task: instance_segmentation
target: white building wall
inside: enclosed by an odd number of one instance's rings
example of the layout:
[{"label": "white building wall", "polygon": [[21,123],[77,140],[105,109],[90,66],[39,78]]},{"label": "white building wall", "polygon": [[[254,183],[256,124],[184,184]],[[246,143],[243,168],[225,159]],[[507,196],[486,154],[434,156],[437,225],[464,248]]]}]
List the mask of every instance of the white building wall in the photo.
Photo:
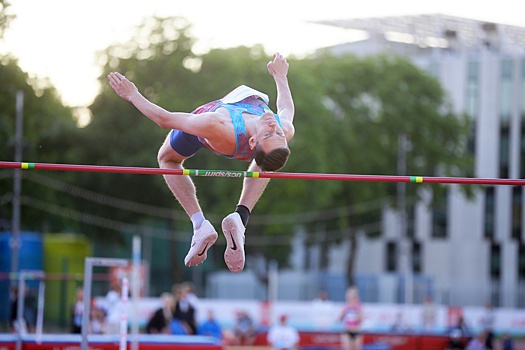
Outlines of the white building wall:
[{"label": "white building wall", "polygon": [[[421,50],[412,45],[389,44],[376,33],[368,41],[334,47],[333,54],[353,53],[362,56],[384,52],[401,54],[411,57],[416,65],[437,75],[447,93],[456,113],[467,112],[467,83],[469,62],[479,61],[478,84],[478,116],[476,114],[475,177],[494,178],[499,177],[501,78],[501,60],[510,57],[514,58],[510,151],[510,178],[520,178],[521,127],[522,93],[522,60],[525,60],[524,47],[501,42],[502,51],[491,51],[482,45],[465,47],[460,46],[456,52],[436,49]],[[430,200],[428,193],[424,193],[425,200],[416,207],[416,239],[423,244],[423,274],[434,277],[437,296],[440,301],[456,305],[481,305],[490,299],[493,282],[490,275],[491,239],[484,237],[485,203],[484,196],[485,188],[481,186],[472,200],[467,199],[458,186],[450,186],[448,213],[448,238],[432,238],[432,213],[425,202]],[[501,245],[502,259],[502,275],[498,285],[501,295],[501,306],[512,307],[516,305],[518,242],[511,238],[512,214],[512,186],[495,186],[495,233],[494,242]],[[363,239],[360,245],[360,260],[358,272],[385,273],[385,254],[380,252],[382,247],[398,237],[399,224],[395,211],[385,210],[382,238],[374,240]],[[370,256],[380,256],[370,263]],[[525,217],[525,206],[521,217]],[[525,219],[522,223],[525,229]]]},{"label": "white building wall", "polygon": [[477,177],[487,177],[491,178],[498,177],[499,143],[499,125],[498,110],[499,88],[498,75],[499,62],[494,56],[480,55],[480,73],[479,82],[480,100],[479,117],[477,121],[476,153],[475,172]]},{"label": "white building wall", "polygon": [[449,281],[451,293],[450,294],[452,302],[458,305],[481,305],[485,303],[487,297],[486,293],[480,293],[488,284],[488,272],[489,264],[488,247],[487,243],[483,238],[480,216],[476,203],[468,202],[463,194],[459,190],[459,186],[455,185],[451,188],[449,199],[449,235],[448,239],[449,243],[451,264],[450,269],[453,278]]},{"label": "white building wall", "polygon": [[383,241],[378,239],[371,239],[361,236],[359,239],[359,250],[358,254],[356,267],[356,271],[367,274],[375,274],[384,272],[385,268],[385,245]]},{"label": "white building wall", "polygon": [[[448,210],[448,237],[438,238],[432,236],[431,192],[422,186],[420,192],[421,200],[415,207],[415,240],[422,244],[422,258],[423,274],[434,279],[435,302],[456,306],[481,306],[490,299],[495,286],[500,292],[500,307],[516,307],[518,298],[518,256],[519,242],[511,237],[512,219],[512,186],[495,186],[495,226],[494,238],[485,237],[485,186],[479,186],[472,199],[467,199],[459,185],[449,185]],[[370,40],[336,46],[331,52],[337,55],[351,53],[362,56],[383,52],[403,54],[411,57],[418,66],[436,75],[447,93],[456,113],[466,112],[468,106],[467,95],[469,62],[478,62],[478,112],[475,116],[476,132],[474,175],[481,178],[499,178],[501,75],[501,60],[509,57],[514,60],[513,81],[513,101],[511,117],[510,162],[510,178],[520,178],[521,128],[522,109],[525,104],[523,86],[522,61],[525,61],[525,49],[516,45],[501,44],[510,51],[493,52],[482,46],[459,47],[455,53],[437,49],[423,49],[400,44],[390,44],[376,32],[370,36]],[[372,239],[362,235],[358,236],[358,252],[355,268],[356,274],[381,276],[377,281],[378,302],[396,302],[397,294],[396,277],[386,270],[386,248],[388,242],[399,242],[400,225],[397,213],[389,208],[384,208],[380,238]],[[306,269],[310,272],[323,273],[319,269],[319,247],[305,248],[300,234],[294,245],[296,250],[290,264],[297,270]],[[330,249],[327,273],[344,277],[349,248],[349,241],[344,241]],[[494,242],[501,246],[501,279],[496,285],[490,276],[491,246]],[[298,299],[314,292],[304,287],[320,281],[311,281],[313,275],[296,280],[299,289],[288,295]],[[220,292],[231,289],[231,282],[220,276],[210,284]],[[307,254],[309,258],[310,266],[301,266]],[[242,293],[253,294],[260,289],[252,290],[244,288]],[[294,286],[283,283],[285,291],[291,291]],[[525,235],[525,219],[522,222],[522,234]],[[521,218],[525,218],[525,206],[523,204]],[[285,281],[293,281],[290,274]],[[247,280],[251,285],[256,282]]]}]

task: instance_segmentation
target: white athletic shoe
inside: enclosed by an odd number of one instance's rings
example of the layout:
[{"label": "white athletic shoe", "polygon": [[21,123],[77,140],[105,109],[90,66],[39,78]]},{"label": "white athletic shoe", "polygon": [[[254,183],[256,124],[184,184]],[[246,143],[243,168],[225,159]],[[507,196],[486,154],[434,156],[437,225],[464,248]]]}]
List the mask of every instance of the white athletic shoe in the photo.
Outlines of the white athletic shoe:
[{"label": "white athletic shoe", "polygon": [[245,259],[244,245],[245,239],[244,235],[245,229],[239,214],[235,212],[223,219],[222,224],[222,229],[226,239],[226,249],[224,255],[225,262],[231,272],[240,272],[244,269]]},{"label": "white athletic shoe", "polygon": [[214,244],[218,236],[215,230],[209,221],[205,220],[199,229],[194,231],[193,235],[190,249],[187,255],[184,260],[186,267],[195,266],[202,263],[207,257],[207,252],[210,247]]}]

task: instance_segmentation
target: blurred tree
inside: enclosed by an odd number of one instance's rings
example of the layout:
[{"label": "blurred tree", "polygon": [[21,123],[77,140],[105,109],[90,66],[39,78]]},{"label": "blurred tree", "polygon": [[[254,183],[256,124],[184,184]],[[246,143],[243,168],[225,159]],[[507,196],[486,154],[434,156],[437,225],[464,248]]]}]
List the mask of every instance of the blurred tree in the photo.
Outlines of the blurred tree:
[{"label": "blurred tree", "polygon": [[[410,139],[410,147],[407,151],[407,172],[418,174],[450,174],[455,170],[464,174],[471,169],[470,160],[463,147],[468,124],[464,116],[454,116],[438,81],[401,58],[377,57],[361,59],[351,56],[338,57],[323,54],[300,60],[290,57],[289,79],[296,106],[296,136],[291,143],[292,155],[285,170],[301,172],[383,174],[392,174],[397,172],[397,142],[401,133]],[[154,18],[146,20],[129,44],[109,47],[101,56],[104,67],[101,78],[102,92],[91,107],[94,116],[90,125],[83,130],[83,150],[80,157],[88,163],[156,166],[156,151],[168,131],[161,129],[115,95],[107,86],[106,75],[112,70],[117,70],[128,76],[149,99],[169,110],[190,111],[197,106],[222,96],[237,85],[245,84],[270,94],[271,106],[275,109],[275,86],[265,67],[270,58],[261,46],[213,50],[201,56],[194,55],[192,50],[193,41],[188,34],[189,24],[181,18]],[[383,183],[361,184],[346,182],[273,180],[256,208],[247,233],[247,254],[277,260],[281,266],[286,265],[290,246],[287,240],[270,239],[272,244],[259,244],[264,237],[291,236],[297,226],[306,226],[312,244],[319,240],[319,231],[339,232],[336,238],[329,237],[325,242],[337,242],[348,234],[354,243],[356,228],[366,226],[368,234],[377,234],[383,198],[392,199],[395,194],[395,185]],[[172,229],[184,234],[177,236],[184,242],[189,240],[191,228],[185,215],[179,208],[160,177],[145,177],[121,175],[98,177],[83,175],[83,183],[93,190],[153,205],[174,206],[174,220],[167,223]],[[206,214],[215,222],[234,209],[242,184],[236,180],[195,178],[201,203]],[[203,169],[246,169],[246,163],[226,161],[205,150],[186,162],[185,167]],[[138,223],[145,219],[135,214],[115,211],[112,217],[132,223]],[[322,210],[318,216],[299,217],[294,223],[288,218],[295,214]],[[222,251],[214,248],[211,259],[222,267]],[[408,200],[417,197],[416,187],[409,187]],[[181,255],[173,259],[173,266],[180,266]],[[184,254],[187,247],[185,242],[177,251]],[[340,213],[329,213],[334,208],[344,208]],[[363,207],[363,203],[374,203],[373,208]],[[107,212],[107,208],[99,208],[97,213]]]},{"label": "blurred tree", "polygon": [[[189,111],[204,103],[219,98],[238,85],[245,84],[267,93],[275,110],[275,85],[265,66],[270,59],[261,46],[214,50],[198,57],[192,52],[193,40],[189,34],[190,26],[186,19],[176,18],[147,18],[128,43],[111,46],[100,54],[102,91],[90,107],[93,117],[90,124],[80,130],[75,127],[69,110],[61,106],[55,92],[49,88],[30,88],[27,76],[11,60],[0,67],[1,80],[13,83],[0,86],[6,93],[0,94],[0,114],[1,132],[8,141],[14,134],[14,96],[18,87],[29,89],[26,114],[40,117],[29,119],[26,126],[30,146],[24,158],[30,160],[92,164],[156,167],[156,151],[168,133],[141,115],[131,104],[123,102],[108,86],[106,76],[110,71],[117,70],[129,77],[146,97],[168,110]],[[325,173],[396,174],[399,135],[406,135],[410,142],[407,152],[407,174],[470,175],[471,161],[464,148],[468,127],[466,117],[454,115],[437,80],[400,58],[385,57],[357,58],[352,56],[334,57],[326,53],[304,59],[288,58],[290,65],[289,80],[296,107],[295,125],[297,132],[290,144],[292,155],[284,171]],[[350,284],[357,247],[356,234],[360,228],[369,234],[378,234],[382,204],[394,204],[395,185],[384,183],[361,183],[326,181],[272,180],[251,218],[247,234],[247,254],[264,262],[277,259],[280,266],[286,266],[290,250],[289,239],[300,225],[306,229],[308,244],[321,244],[324,250],[322,264],[327,265],[326,252],[331,245],[347,237],[352,242],[348,273]],[[168,251],[171,279],[179,282],[185,271],[181,262],[190,240],[191,225],[160,176],[109,174],[70,173],[59,175],[84,189],[146,205],[153,211],[157,208],[173,208],[173,214],[153,215],[135,210],[124,210],[106,205],[106,198],[99,201],[65,199],[50,190],[42,192],[51,203],[65,203],[78,213],[128,224],[117,228],[120,233],[129,232],[135,224],[169,229],[171,238],[162,248]],[[221,218],[233,210],[241,190],[241,182],[230,179],[195,178],[201,204],[207,216],[219,227]],[[101,255],[119,255],[118,244],[124,241],[124,236],[107,234],[107,228],[65,220],[34,217],[26,222],[77,228],[100,240]],[[186,162],[186,167],[201,169],[246,169],[247,163],[229,161],[204,150]],[[214,266],[222,266],[221,238],[209,258]],[[419,186],[407,186],[407,201],[417,198]],[[8,145],[2,143],[0,151],[8,159]],[[0,185],[9,188],[5,180]]]},{"label": "blurred tree", "polygon": [[[71,109],[64,107],[55,89],[51,87],[48,81],[41,79],[30,79],[27,74],[20,69],[17,61],[9,57],[3,57],[0,63],[0,124],[0,158],[6,160],[14,160],[14,155],[16,111],[16,95],[18,91],[24,92],[23,117],[23,161],[40,162],[63,162],[68,160],[73,151],[76,142],[77,128]],[[34,174],[22,172],[23,178],[22,186],[23,194],[22,198],[21,229],[42,231],[52,230],[76,225],[74,221],[51,215],[43,209],[50,209],[45,202],[60,203],[65,206],[72,201],[67,199],[59,200],[60,194],[31,180]],[[1,226],[5,229],[10,229],[11,205],[11,197],[13,183],[11,170],[1,170],[0,175],[0,193],[7,194],[0,201],[0,218]]]},{"label": "blurred tree", "polygon": [[0,39],[2,39],[5,31],[9,26],[10,22],[16,17],[12,14],[8,11],[11,5],[9,1],[7,0],[0,0]]},{"label": "blurred tree", "polygon": [[[6,160],[14,160],[15,129],[16,119],[16,96],[19,90],[24,93],[23,114],[23,156],[25,160],[45,162],[57,162],[63,160],[70,153],[75,141],[76,123],[71,110],[63,105],[57,92],[46,79],[31,78],[20,68],[16,59],[7,54],[0,57],[0,119],[0,158]],[[21,229],[41,231],[45,229],[50,230],[75,225],[75,221],[48,215],[50,209],[46,201],[57,201],[59,196],[57,192],[36,183],[29,173],[22,173],[23,177],[22,187],[23,191],[21,201],[22,206],[21,217]],[[12,170],[0,170],[0,205],[0,230],[11,230],[12,192]],[[15,16],[9,12],[10,5],[9,1],[0,0],[0,40]],[[62,203],[66,204],[71,201],[66,200]]]},{"label": "blurred tree", "polygon": [[[294,162],[305,154],[323,154],[325,159],[316,159],[322,166],[318,166],[317,162],[309,162],[310,171],[361,174],[396,174],[398,169],[398,141],[401,135],[407,136],[409,142],[406,152],[406,174],[418,174],[448,176],[473,176],[472,157],[467,153],[466,142],[470,123],[466,115],[455,115],[439,82],[403,58],[382,56],[363,58],[351,56],[334,57],[327,54],[302,62],[310,66],[309,75],[323,78],[316,81],[317,101],[327,109],[314,120],[304,121],[316,125],[330,140],[318,143],[321,135],[310,138],[302,145],[294,144]],[[343,234],[351,241],[347,274],[349,284],[353,283],[353,267],[357,250],[356,229],[361,228],[369,234],[378,234],[382,204],[378,200],[387,199],[386,204],[396,206],[396,184],[386,183],[371,183],[333,182],[322,191],[330,200],[329,207],[336,208],[351,205],[353,210],[339,216],[336,222],[327,222],[327,229],[340,226]],[[419,186],[407,186],[407,203],[413,203],[421,192]],[[297,140],[302,138],[302,118],[310,115],[297,112]],[[446,187],[432,186],[437,198],[443,198],[439,194]],[[376,202],[369,210],[360,210],[364,206],[368,206]],[[464,187],[468,194],[472,187]]]},{"label": "blurred tree", "polygon": [[[117,70],[127,76],[136,83],[141,92],[149,99],[167,109],[191,111],[195,103],[196,87],[191,87],[195,73],[189,67],[188,61],[196,59],[191,50],[193,40],[188,33],[190,26],[188,22],[182,18],[173,18],[146,18],[130,41],[124,45],[114,44],[99,54],[103,72],[99,80],[103,89],[90,108],[93,115],[91,123],[82,130],[83,147],[78,157],[91,164],[97,164],[157,167],[156,154],[168,132],[162,129],[139,113],[133,106],[119,98],[109,87],[106,76],[111,71]],[[84,202],[79,210],[89,212],[102,217],[110,216],[114,220],[132,225],[144,225],[168,229],[175,240],[168,240],[167,248],[172,251],[170,263],[173,280],[181,280],[183,253],[189,240],[188,232],[190,228],[186,215],[178,206],[165,184],[162,176],[143,176],[120,174],[108,174],[96,177],[81,173],[78,181],[91,191],[153,206],[174,208],[172,216],[162,218],[149,215],[137,215],[137,211],[130,211],[114,209],[104,206],[94,207],[93,203]],[[123,236],[114,235],[105,243],[106,254],[111,254],[115,244],[123,243]],[[89,228],[95,236],[104,236],[104,231],[97,227]],[[185,245],[178,244],[181,240]]]}]

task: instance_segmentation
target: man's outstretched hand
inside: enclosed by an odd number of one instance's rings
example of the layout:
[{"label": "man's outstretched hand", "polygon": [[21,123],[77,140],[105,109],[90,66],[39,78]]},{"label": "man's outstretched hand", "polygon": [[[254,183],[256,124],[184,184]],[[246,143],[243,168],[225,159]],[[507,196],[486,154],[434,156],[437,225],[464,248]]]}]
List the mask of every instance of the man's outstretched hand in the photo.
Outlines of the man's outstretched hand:
[{"label": "man's outstretched hand", "polygon": [[267,64],[267,67],[270,74],[275,77],[279,75],[286,76],[288,72],[289,65],[285,58],[279,53],[275,53],[277,54],[274,54],[274,59]]},{"label": "man's outstretched hand", "polygon": [[120,97],[128,101],[131,101],[131,98],[136,94],[138,94],[138,90],[133,82],[129,81],[125,76],[120,73],[116,72],[111,72],[108,76],[110,86]]}]

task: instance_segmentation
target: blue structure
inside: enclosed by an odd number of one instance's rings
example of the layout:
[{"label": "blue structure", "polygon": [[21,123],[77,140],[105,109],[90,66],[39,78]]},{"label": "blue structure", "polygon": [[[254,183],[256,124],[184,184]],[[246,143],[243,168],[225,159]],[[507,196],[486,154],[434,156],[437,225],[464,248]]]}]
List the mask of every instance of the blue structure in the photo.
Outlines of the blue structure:
[{"label": "blue structure", "polygon": [[[8,278],[11,271],[11,261],[12,255],[11,242],[13,237],[11,232],[2,232],[0,235],[0,321],[7,321],[9,317],[10,305],[10,288],[13,282]],[[19,238],[20,238],[19,261],[19,270],[43,270],[43,244],[41,234],[36,232],[21,232]],[[38,288],[38,281],[27,281],[28,288]]]}]

